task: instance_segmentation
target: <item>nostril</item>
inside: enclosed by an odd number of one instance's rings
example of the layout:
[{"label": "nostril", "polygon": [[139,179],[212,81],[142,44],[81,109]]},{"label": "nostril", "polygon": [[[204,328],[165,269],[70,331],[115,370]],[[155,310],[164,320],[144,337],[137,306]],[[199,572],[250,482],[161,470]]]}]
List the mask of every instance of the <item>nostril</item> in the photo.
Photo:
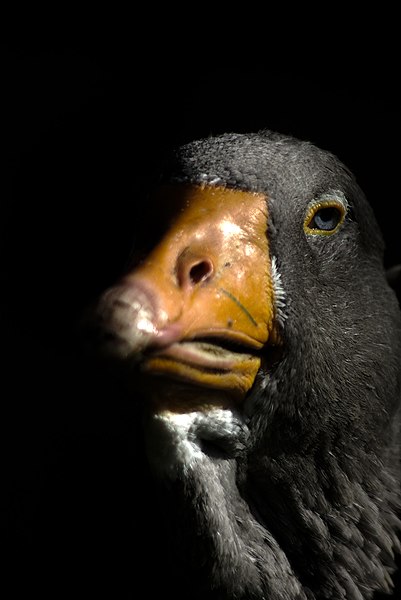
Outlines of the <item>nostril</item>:
[{"label": "nostril", "polygon": [[212,275],[214,271],[214,266],[212,260],[207,256],[203,256],[193,252],[187,247],[178,257],[176,267],[176,274],[178,285],[182,288],[192,288],[209,279]]},{"label": "nostril", "polygon": [[202,260],[191,267],[189,273],[189,278],[192,285],[197,284],[207,279],[211,275],[213,271],[213,267],[212,263],[206,260]]}]

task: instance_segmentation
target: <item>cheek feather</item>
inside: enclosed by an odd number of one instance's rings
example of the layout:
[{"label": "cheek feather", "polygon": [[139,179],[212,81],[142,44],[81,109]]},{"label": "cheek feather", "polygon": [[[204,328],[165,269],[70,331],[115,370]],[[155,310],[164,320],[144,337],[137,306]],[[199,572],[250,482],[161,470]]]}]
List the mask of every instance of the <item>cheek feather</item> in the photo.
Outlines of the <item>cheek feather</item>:
[{"label": "cheek feather", "polygon": [[282,282],[281,275],[278,270],[277,264],[277,260],[275,256],[272,256],[271,267],[273,291],[274,303],[276,319],[278,323],[281,327],[284,327],[285,321],[287,319],[286,308],[286,294]]}]

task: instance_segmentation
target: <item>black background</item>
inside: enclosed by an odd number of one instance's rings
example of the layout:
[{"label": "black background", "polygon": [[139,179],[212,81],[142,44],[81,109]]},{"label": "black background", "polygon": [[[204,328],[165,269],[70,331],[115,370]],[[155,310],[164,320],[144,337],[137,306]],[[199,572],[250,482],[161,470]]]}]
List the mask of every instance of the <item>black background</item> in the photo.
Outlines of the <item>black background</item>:
[{"label": "black background", "polygon": [[[141,218],[141,207],[154,161],[172,144],[226,131],[246,132],[269,128],[309,140],[337,154],[355,174],[375,210],[386,241],[386,265],[401,263],[401,247],[398,234],[400,106],[395,65],[390,56],[358,58],[333,54],[325,56],[320,44],[308,58],[297,56],[296,48],[288,60],[267,44],[242,52],[237,43],[216,52],[192,54],[187,40],[171,49],[167,36],[154,54],[149,54],[149,45],[125,43],[116,36],[111,40],[65,43],[54,38],[51,42],[10,43],[3,51],[2,165],[1,232],[2,290],[1,294],[4,380],[1,408],[2,453],[4,490],[2,512],[6,546],[16,570],[10,572],[17,599],[19,590],[42,590],[43,597],[62,598],[62,590],[73,588],[83,572],[83,587],[73,597],[100,597],[102,590],[112,590],[114,598],[130,598],[129,564],[132,559],[129,535],[130,499],[134,493],[130,468],[133,447],[130,422],[137,417],[129,400],[115,396],[103,381],[95,391],[75,356],[75,324],[84,306],[119,273],[130,247],[132,230]],[[61,562],[71,558],[69,583],[58,579],[59,588],[44,584],[50,570],[57,569],[59,554]],[[117,575],[106,575],[104,555],[116,555]],[[86,554],[97,559],[98,567],[85,564]]]}]

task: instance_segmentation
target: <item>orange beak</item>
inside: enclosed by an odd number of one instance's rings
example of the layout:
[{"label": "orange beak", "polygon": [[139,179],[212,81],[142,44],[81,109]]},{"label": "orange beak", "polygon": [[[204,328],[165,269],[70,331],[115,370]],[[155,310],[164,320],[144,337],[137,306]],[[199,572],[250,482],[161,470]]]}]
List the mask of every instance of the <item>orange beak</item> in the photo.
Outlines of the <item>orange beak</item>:
[{"label": "orange beak", "polygon": [[267,236],[267,205],[265,195],[219,187],[187,185],[171,185],[160,188],[154,199],[155,214],[166,230],[160,240],[141,263],[114,288],[106,292],[98,308],[102,328],[107,334],[107,350],[120,358],[139,358],[143,371],[148,374],[216,390],[223,390],[230,395],[242,398],[252,386],[261,363],[261,350],[266,343],[275,341],[273,288]]}]

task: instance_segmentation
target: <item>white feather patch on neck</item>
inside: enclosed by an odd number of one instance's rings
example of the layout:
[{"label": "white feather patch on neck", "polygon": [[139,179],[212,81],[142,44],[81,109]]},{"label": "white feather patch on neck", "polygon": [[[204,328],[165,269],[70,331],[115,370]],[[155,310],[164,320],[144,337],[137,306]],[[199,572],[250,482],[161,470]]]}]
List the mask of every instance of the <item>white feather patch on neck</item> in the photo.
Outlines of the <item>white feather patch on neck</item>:
[{"label": "white feather patch on neck", "polygon": [[218,431],[219,438],[229,438],[238,434],[238,415],[230,409],[213,408],[206,411],[196,411],[185,413],[166,411],[149,415],[146,424],[147,451],[151,468],[156,475],[173,480],[193,469],[201,462],[205,460],[206,456],[202,449],[202,441],[212,439]]}]

